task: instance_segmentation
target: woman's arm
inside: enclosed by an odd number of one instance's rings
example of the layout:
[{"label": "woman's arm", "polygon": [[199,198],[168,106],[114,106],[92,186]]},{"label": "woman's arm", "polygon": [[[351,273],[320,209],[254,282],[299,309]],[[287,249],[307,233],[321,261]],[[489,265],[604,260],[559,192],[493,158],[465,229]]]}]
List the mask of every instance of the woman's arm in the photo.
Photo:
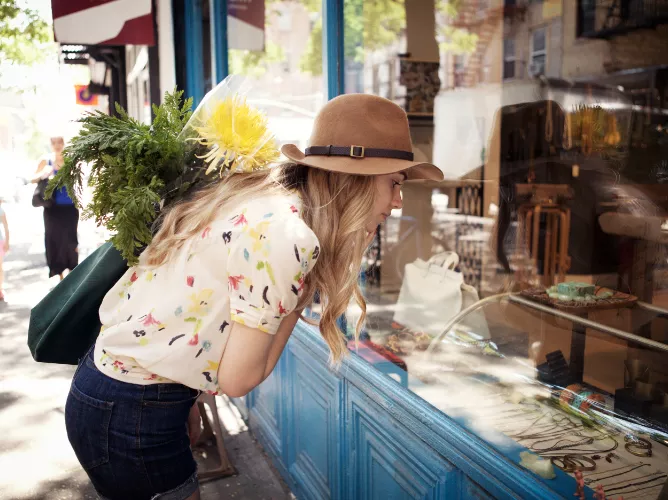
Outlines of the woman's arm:
[{"label": "woman's arm", "polygon": [[10,235],[8,222],[6,216],[7,215],[3,213],[0,219],[4,227],[4,229],[5,243],[4,241],[5,250],[6,252],[9,248],[10,244]]},{"label": "woman's arm", "polygon": [[34,175],[30,180],[31,183],[36,183],[40,181],[43,177],[46,172],[53,169],[51,165],[49,165],[46,159],[42,159],[39,163]]},{"label": "woman's arm", "polygon": [[282,320],[275,335],[268,334],[258,329],[252,328],[233,322],[229,338],[219,365],[218,374],[219,386],[224,393],[231,397],[240,397],[245,395],[257,386],[268,377],[278,361],[299,317],[299,312],[293,312]]},{"label": "woman's arm", "polygon": [[264,373],[262,380],[263,381],[270,375],[278,361],[288,341],[301,314],[301,311],[298,312],[294,311],[283,319],[276,334],[275,334],[265,366]]}]

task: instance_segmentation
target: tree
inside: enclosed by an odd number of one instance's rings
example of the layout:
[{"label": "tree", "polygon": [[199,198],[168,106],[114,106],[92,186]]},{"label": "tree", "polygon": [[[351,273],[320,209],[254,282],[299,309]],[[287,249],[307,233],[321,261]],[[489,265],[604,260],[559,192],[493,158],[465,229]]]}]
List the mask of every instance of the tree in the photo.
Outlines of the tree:
[{"label": "tree", "polygon": [[[410,0],[344,0],[344,52],[346,60],[363,63],[367,52],[378,50],[391,44],[403,34],[406,24],[405,3]],[[436,12],[442,22],[437,22],[437,32],[442,40],[441,49],[458,53],[469,53],[475,50],[478,38],[476,34],[461,28],[456,28],[447,24],[448,20],[456,17],[463,0],[436,0]],[[308,46],[302,58],[301,65],[302,70],[317,75],[322,74],[322,19],[320,18],[312,30]],[[313,12],[319,12],[319,3],[312,0],[301,0]]]},{"label": "tree", "polygon": [[266,72],[268,64],[282,61],[285,57],[283,48],[271,42],[266,43],[265,51],[259,51],[239,50],[233,49],[229,50],[229,66],[231,74],[241,74],[254,77],[260,77]]},{"label": "tree", "polygon": [[48,24],[39,14],[36,10],[29,8],[24,0],[0,0],[0,62],[6,62],[14,64],[31,64],[43,60],[45,53],[44,48],[53,38]]},{"label": "tree", "polygon": [[[471,53],[475,51],[479,38],[476,33],[472,33],[465,29],[453,27],[449,22],[457,17],[461,10],[463,2],[471,0],[436,0],[437,26],[437,33],[441,39],[439,45],[441,50],[461,54]],[[438,22],[439,16],[443,22]]]},{"label": "tree", "polygon": [[[365,52],[377,50],[390,44],[400,37],[406,26],[404,1],[399,0],[345,0],[344,5],[344,52],[346,60],[360,63],[364,62]],[[312,31],[306,51],[302,57],[301,66],[302,70],[316,75],[322,74],[322,18],[319,18]],[[320,9],[319,4],[308,0],[303,1],[310,10],[317,13]]]}]

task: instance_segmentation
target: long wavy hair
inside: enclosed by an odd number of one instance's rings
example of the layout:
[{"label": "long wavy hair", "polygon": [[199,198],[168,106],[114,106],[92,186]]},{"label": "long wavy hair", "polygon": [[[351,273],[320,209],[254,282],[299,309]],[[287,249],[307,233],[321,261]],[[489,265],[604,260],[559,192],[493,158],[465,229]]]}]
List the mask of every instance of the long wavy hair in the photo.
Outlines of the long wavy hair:
[{"label": "long wavy hair", "polygon": [[319,323],[301,316],[307,322],[318,325],[322,335],[330,349],[332,363],[338,363],[347,352],[344,336],[337,325],[337,319],[346,312],[352,296],[362,311],[357,323],[355,337],[358,337],[366,316],[366,304],[358,284],[358,279],[366,241],[366,220],[373,209],[376,193],[373,177],[338,173],[287,163],[271,169],[250,173],[235,173],[212,185],[201,190],[188,199],[177,203],[160,218],[160,228],[140,259],[140,265],[154,267],[167,263],[186,242],[200,234],[212,221],[245,200],[283,192],[296,190],[302,199],[301,217],[319,239],[321,252],[316,264],[305,280],[305,288],[297,306],[298,311],[312,304],[317,292],[321,308]]}]

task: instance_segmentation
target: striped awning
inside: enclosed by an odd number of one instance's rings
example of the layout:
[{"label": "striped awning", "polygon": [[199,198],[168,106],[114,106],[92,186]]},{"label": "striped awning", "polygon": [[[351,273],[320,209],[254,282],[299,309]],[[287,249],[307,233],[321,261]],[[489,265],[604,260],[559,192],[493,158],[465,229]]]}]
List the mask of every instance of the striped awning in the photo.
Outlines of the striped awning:
[{"label": "striped awning", "polygon": [[55,37],[60,44],[100,45],[151,45],[155,44],[151,0],[51,0],[53,16]]}]

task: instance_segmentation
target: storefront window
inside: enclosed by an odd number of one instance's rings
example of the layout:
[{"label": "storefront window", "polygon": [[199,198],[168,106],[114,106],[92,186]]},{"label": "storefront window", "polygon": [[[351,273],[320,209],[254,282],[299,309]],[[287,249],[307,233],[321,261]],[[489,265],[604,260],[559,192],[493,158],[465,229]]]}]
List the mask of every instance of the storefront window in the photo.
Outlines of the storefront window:
[{"label": "storefront window", "polygon": [[399,78],[400,56],[406,52],[405,40],[406,14],[403,0],[375,0],[371,1],[355,0],[344,0],[344,49],[345,71],[345,93],[372,93],[393,100],[402,93],[403,85]]},{"label": "storefront window", "polygon": [[303,151],[310,133],[315,115],[325,101],[322,58],[322,19],[320,2],[266,2],[264,40],[264,51],[256,51],[233,49],[229,51],[230,73],[246,75],[252,84],[252,103],[268,115],[270,128],[277,136],[279,146],[288,143],[297,144]]},{"label": "storefront window", "polygon": [[[467,1],[443,4],[437,1],[433,13],[421,2],[404,2],[403,25],[380,45],[372,43],[363,29],[357,50],[347,46],[346,90],[389,96],[408,112],[416,159],[433,162],[446,173],[444,182],[406,183],[403,210],[393,212],[366,256],[363,286],[369,314],[361,345],[349,348],[518,463],[523,451],[544,458],[558,473],[556,479],[543,479],[567,497],[574,491],[563,488],[561,470],[572,478],[577,468],[615,495],[657,499],[668,473],[668,119],[668,23],[654,11],[646,9],[604,19],[586,10],[594,3]],[[646,475],[655,480],[634,487]]]}]

